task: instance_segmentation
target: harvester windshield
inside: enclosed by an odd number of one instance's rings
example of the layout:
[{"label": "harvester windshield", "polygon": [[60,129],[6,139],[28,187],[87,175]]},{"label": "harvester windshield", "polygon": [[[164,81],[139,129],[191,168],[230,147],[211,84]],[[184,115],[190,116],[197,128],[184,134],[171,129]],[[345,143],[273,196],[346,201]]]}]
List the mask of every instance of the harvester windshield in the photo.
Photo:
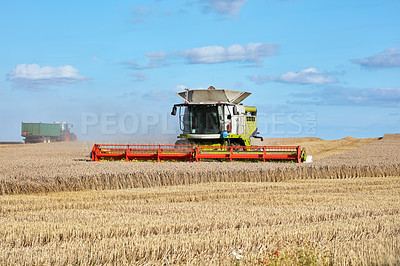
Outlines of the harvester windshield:
[{"label": "harvester windshield", "polygon": [[184,133],[195,134],[216,134],[220,133],[219,128],[218,111],[217,106],[211,105],[190,105],[188,106],[182,106],[180,115],[181,125],[181,129]]}]

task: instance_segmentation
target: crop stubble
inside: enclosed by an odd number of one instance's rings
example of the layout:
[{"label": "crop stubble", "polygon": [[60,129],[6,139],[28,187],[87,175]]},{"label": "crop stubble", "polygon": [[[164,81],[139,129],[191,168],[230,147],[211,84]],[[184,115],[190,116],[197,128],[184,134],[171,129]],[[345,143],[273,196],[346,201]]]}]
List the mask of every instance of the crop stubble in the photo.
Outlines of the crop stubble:
[{"label": "crop stubble", "polygon": [[280,259],[284,262],[298,264],[305,252],[315,263],[354,264],[394,264],[400,260],[400,197],[399,177],[336,180],[302,180],[273,183],[256,183],[248,182],[199,184],[187,186],[172,186],[143,189],[51,193],[39,195],[9,195],[0,197],[1,224],[0,229],[0,264],[141,264],[145,263],[152,264],[232,264],[235,260],[231,252],[242,248],[243,264],[259,264]]}]

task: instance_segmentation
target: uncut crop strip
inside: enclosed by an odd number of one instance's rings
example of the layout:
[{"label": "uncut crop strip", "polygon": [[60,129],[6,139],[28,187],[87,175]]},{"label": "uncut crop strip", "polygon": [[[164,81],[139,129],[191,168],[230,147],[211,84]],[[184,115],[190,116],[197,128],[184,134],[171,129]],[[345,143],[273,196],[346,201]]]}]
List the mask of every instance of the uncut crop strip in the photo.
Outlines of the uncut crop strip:
[{"label": "uncut crop strip", "polygon": [[106,162],[99,164],[94,164],[87,162],[78,162],[72,166],[55,169],[46,169],[47,173],[43,171],[43,165],[38,165],[26,172],[15,173],[7,178],[0,178],[0,194],[20,194],[63,191],[72,191],[94,189],[98,190],[107,189],[135,188],[146,187],[182,185],[212,182],[278,182],[296,179],[334,179],[355,178],[368,176],[377,177],[383,177],[396,175],[400,174],[400,165],[394,165],[348,166],[344,165],[334,166],[317,165],[277,164],[237,163],[222,163],[166,164],[142,163],[128,164],[124,162]]},{"label": "uncut crop strip", "polygon": [[380,177],[396,175],[400,172],[400,164],[356,165],[335,165],[313,164],[309,165],[236,163],[224,164],[216,163],[176,164],[158,164],[146,163],[128,164],[121,162],[94,164],[82,161],[67,163],[60,157],[61,162],[51,160],[37,161],[37,157],[32,161],[23,165],[7,165],[0,177],[0,194],[6,194],[35,193],[57,191],[68,191],[92,189],[113,189],[170,185],[193,184],[208,182],[239,182],[243,181],[254,182],[273,182],[297,179],[314,179],[327,178],[334,179],[351,178],[367,176],[375,176]]}]

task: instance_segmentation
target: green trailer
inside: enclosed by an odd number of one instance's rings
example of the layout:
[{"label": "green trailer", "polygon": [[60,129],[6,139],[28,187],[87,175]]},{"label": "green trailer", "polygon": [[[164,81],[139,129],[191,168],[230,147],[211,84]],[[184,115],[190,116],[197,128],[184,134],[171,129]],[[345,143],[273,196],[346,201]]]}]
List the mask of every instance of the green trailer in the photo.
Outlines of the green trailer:
[{"label": "green trailer", "polygon": [[65,122],[43,123],[26,123],[22,122],[21,129],[21,135],[24,139],[25,143],[37,143],[44,142],[42,143],[61,141],[76,141],[76,135],[70,132],[72,125]]}]

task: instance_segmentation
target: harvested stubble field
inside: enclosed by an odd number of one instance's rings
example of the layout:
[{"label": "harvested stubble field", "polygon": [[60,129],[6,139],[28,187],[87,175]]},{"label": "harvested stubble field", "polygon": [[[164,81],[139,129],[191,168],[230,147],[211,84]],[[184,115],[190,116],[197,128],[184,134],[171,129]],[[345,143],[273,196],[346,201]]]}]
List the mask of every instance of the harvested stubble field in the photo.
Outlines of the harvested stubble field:
[{"label": "harvested stubble field", "polygon": [[243,257],[240,261],[243,265],[306,264],[394,264],[399,262],[400,255],[400,192],[399,177],[385,177],[336,180],[312,180],[256,183],[252,182],[198,184],[189,186],[172,186],[144,189],[92,191],[80,192],[64,192],[34,195],[7,195],[0,198],[1,223],[0,228],[0,264],[8,265],[23,264],[49,265],[72,264],[187,264],[205,265],[216,264],[228,265],[237,262],[232,252],[241,249]]},{"label": "harvested stubble field", "polygon": [[[302,139],[288,140],[306,147],[316,160],[312,164],[214,163],[144,163],[106,162],[94,163],[87,161],[91,143],[55,143],[30,145],[0,146],[0,265],[23,264],[212,264],[332,264],[400,264],[400,135],[386,135],[381,139],[360,139],[347,138],[340,140]],[[241,253],[244,257],[237,260],[232,252]],[[340,153],[334,148],[341,147]]]}]

